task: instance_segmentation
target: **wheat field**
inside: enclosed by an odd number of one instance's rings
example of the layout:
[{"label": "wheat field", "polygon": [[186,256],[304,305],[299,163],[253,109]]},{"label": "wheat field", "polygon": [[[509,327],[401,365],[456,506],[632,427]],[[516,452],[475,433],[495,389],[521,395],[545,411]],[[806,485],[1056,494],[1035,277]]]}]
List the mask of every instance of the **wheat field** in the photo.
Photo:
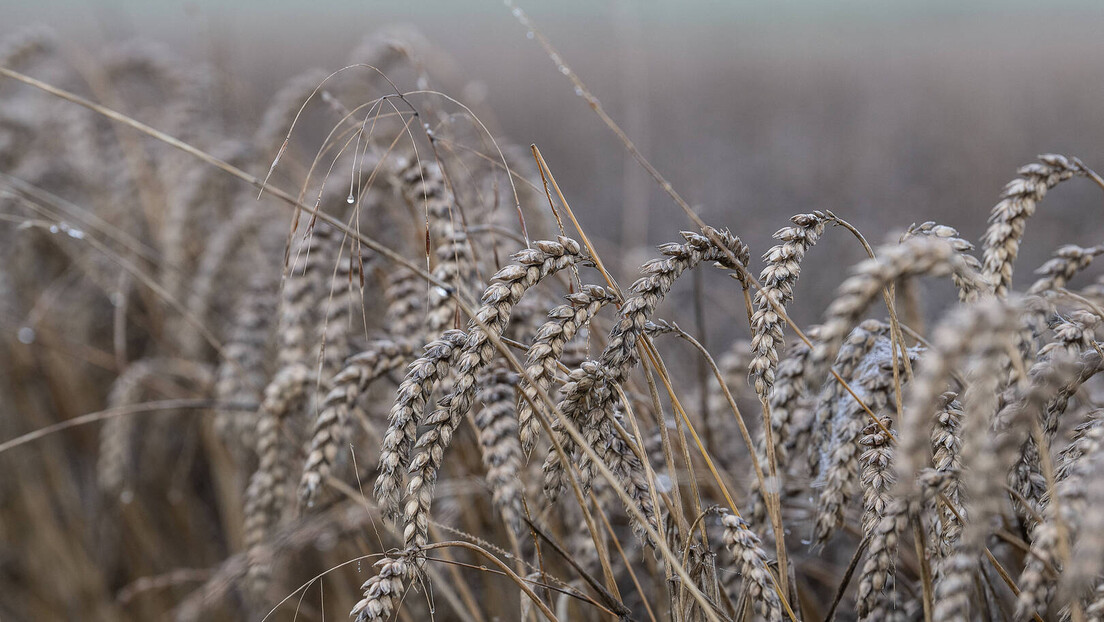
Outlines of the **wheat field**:
[{"label": "wheat field", "polygon": [[[640,151],[537,25],[517,7],[513,15],[683,220],[636,270],[627,270],[536,146],[510,144],[455,94],[438,90],[422,52],[431,44],[409,29],[385,29],[365,39],[341,66],[295,75],[246,122],[211,105],[220,86],[206,72],[143,42],[116,45],[76,64],[52,32],[30,29],[0,43],[0,306],[5,320],[0,361],[0,620],[770,620],[1104,620],[1104,384],[1104,353],[1094,331],[1104,318],[1104,281],[1091,273],[1104,246],[1061,245],[1040,267],[1016,262],[1031,219],[1059,183],[1104,191],[1104,179],[1074,154],[1045,154],[1009,173],[976,246],[948,223],[902,221],[897,236],[869,236],[833,210],[813,208],[780,222],[773,247],[748,248],[737,222],[705,221]],[[867,259],[844,269],[815,325],[792,320],[804,260],[829,246],[861,248]],[[705,307],[748,339],[706,344],[699,323]],[[957,300],[931,294],[931,282],[953,287]],[[1035,275],[1027,288],[1015,288],[1013,269]]]}]

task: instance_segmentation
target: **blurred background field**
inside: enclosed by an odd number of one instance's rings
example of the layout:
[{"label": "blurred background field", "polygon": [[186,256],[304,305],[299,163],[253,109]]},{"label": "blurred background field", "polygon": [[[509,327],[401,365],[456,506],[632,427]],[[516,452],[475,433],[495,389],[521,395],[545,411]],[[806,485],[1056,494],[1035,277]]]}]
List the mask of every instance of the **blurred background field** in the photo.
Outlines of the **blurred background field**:
[{"label": "blurred background field", "polygon": [[[792,213],[827,208],[850,220],[876,242],[910,223],[932,219],[957,227],[967,239],[976,239],[998,192],[1018,166],[1045,152],[1076,154],[1092,167],[1104,160],[1104,10],[1097,2],[817,2],[802,0],[760,5],[749,2],[539,2],[522,5],[639,147],[708,222],[731,227],[755,249],[769,248],[770,236]],[[307,68],[337,69],[360,39],[386,25],[414,26],[433,45],[431,69],[439,89],[474,106],[493,131],[520,145],[537,144],[593,232],[629,269],[686,219],[627,154],[505,6],[498,2],[329,2],[310,7],[294,2],[155,2],[69,3],[3,2],[4,32],[43,22],[64,35],[76,52],[131,38],[159,41],[179,56],[219,68],[229,115],[248,115],[290,77]],[[1022,266],[1038,266],[1059,243],[1093,244],[1094,231],[1080,226],[1101,207],[1087,183],[1058,188],[1024,245]],[[856,245],[834,243],[799,286],[797,320],[814,321],[844,267],[863,257]]]}]

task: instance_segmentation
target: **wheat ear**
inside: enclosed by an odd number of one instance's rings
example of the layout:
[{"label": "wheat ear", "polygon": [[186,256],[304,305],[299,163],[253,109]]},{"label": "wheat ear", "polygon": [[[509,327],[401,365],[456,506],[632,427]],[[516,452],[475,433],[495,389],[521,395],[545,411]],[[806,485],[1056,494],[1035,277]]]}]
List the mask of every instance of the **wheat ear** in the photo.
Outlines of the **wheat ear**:
[{"label": "wheat ear", "polygon": [[423,356],[411,363],[405,378],[399,387],[395,402],[389,413],[389,424],[381,445],[378,477],[375,483],[374,494],[385,516],[396,518],[399,514],[399,504],[406,469],[409,463],[409,451],[416,439],[417,428],[421,422],[426,404],[440,380],[448,374],[467,338],[467,333],[460,330],[450,330],[425,346]]},{"label": "wheat ear", "polygon": [[784,321],[777,311],[793,300],[793,288],[799,278],[801,265],[804,255],[820,238],[829,216],[820,211],[795,215],[790,219],[795,226],[783,228],[772,236],[782,242],[766,252],[762,258],[768,263],[761,273],[759,279],[762,286],[755,294],[756,309],[751,318],[752,345],[755,355],[749,368],[749,377],[757,393],[763,400],[768,398],[774,386],[776,369],[778,365],[778,350],[783,341],[783,331]]},{"label": "wheat ear", "polygon": [[422,422],[427,427],[413,448],[409,469],[411,477],[407,487],[407,500],[403,511],[404,541],[408,547],[420,547],[428,542],[428,523],[434,483],[453,434],[470,407],[475,395],[476,376],[492,359],[496,351],[494,342],[506,328],[513,308],[529,289],[548,276],[564,269],[589,261],[589,257],[577,241],[561,236],[557,241],[540,241],[516,254],[513,263],[498,271],[482,298],[482,304],[469,326],[469,335],[457,360],[454,387],[451,394],[439,401],[439,407]]},{"label": "wheat ear", "polygon": [[516,385],[519,378],[501,363],[484,373],[480,379],[476,400],[482,404],[474,419],[478,430],[483,463],[487,471],[486,478],[491,488],[493,501],[508,526],[516,533],[520,533],[523,526],[523,488],[520,476],[523,463],[522,449],[518,436],[518,420],[516,414]]},{"label": "wheat ear", "polygon": [[[564,396],[559,405],[559,410],[592,439],[612,439],[615,434],[607,419],[596,415],[613,411],[607,407],[615,398],[612,385],[623,383],[638,359],[637,343],[655,309],[680,275],[704,261],[718,262],[733,270],[736,266],[728,265],[729,255],[734,256],[741,265],[746,266],[749,254],[746,245],[732,234],[710,228],[701,234],[683,232],[685,244],[670,243],[658,247],[664,257],[651,260],[641,267],[642,276],[630,288],[634,295],[625,300],[618,319],[607,340],[607,344],[595,366],[573,370],[563,389]],[[564,466],[555,451],[550,451],[545,462],[545,493],[554,500],[565,486]],[[570,436],[560,431],[558,440],[569,456],[577,451]],[[719,239],[725,248],[714,245],[712,239]]]},{"label": "wheat ear", "polygon": [[736,515],[723,510],[722,523],[724,528],[723,541],[734,556],[738,571],[743,576],[745,587],[760,616],[771,622],[780,622],[783,618],[783,610],[767,565],[767,556],[761,545],[761,539],[750,530],[746,522]]},{"label": "wheat ear", "polygon": [[547,314],[551,319],[539,328],[526,356],[526,370],[528,378],[522,378],[518,387],[525,396],[518,403],[519,434],[526,456],[531,452],[539,436],[540,426],[530,402],[536,403],[539,390],[548,390],[556,374],[557,366],[563,355],[566,344],[572,340],[581,328],[585,327],[603,305],[616,301],[616,297],[601,287],[594,285],[585,285],[579,292],[565,296],[569,303],[555,307]]},{"label": "wheat ear", "polygon": [[991,211],[988,228],[982,238],[983,266],[983,275],[991,284],[995,294],[1002,297],[1007,295],[1012,282],[1013,264],[1018,254],[1027,219],[1034,215],[1037,205],[1049,190],[1061,182],[1076,176],[1086,176],[1091,173],[1078,158],[1054,154],[1039,155],[1040,161],[1023,166],[1018,171],[1018,178],[1008,183],[1003,189],[1000,201]]}]

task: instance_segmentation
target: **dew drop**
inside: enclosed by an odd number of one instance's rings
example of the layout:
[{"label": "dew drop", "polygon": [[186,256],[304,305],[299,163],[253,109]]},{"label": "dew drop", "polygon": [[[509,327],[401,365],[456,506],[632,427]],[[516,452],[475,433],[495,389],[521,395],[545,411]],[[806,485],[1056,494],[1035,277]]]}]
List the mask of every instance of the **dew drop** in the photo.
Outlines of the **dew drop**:
[{"label": "dew drop", "polygon": [[124,504],[129,504],[133,501],[134,497],[134,492],[128,489],[123,491],[120,495],[120,502]]},{"label": "dew drop", "polygon": [[348,204],[352,204],[355,202],[355,198],[353,194],[351,193],[350,193],[347,198],[347,202]]},{"label": "dew drop", "polygon": [[17,333],[17,337],[20,343],[28,345],[34,343],[36,336],[35,330],[28,326],[20,327]]},{"label": "dew drop", "polygon": [[523,13],[521,9],[519,8],[514,8],[512,11],[513,16],[517,18],[521,17]]},{"label": "dew drop", "polygon": [[578,96],[582,97],[584,94],[583,88],[576,86],[574,90],[575,94]]},{"label": "dew drop", "polygon": [[528,31],[526,34],[526,38],[530,40],[534,39],[535,35],[533,31]]},{"label": "dew drop", "polygon": [[56,225],[51,225],[49,228],[50,233],[51,233],[55,234],[59,232],[59,227]]},{"label": "dew drop", "polygon": [[564,75],[569,75],[570,73],[570,69],[565,65],[560,65],[559,68],[560,72]]}]

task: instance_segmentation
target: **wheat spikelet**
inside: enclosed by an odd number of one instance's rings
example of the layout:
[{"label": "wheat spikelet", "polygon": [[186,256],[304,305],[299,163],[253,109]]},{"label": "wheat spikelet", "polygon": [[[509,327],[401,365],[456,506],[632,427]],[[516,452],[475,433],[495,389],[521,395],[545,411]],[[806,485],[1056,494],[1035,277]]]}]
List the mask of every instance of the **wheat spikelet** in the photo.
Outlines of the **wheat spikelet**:
[{"label": "wheat spikelet", "polygon": [[409,466],[411,478],[407,487],[407,501],[403,512],[404,540],[407,546],[420,547],[428,541],[428,515],[437,474],[443,459],[443,454],[462,418],[470,408],[475,392],[476,374],[488,364],[496,352],[493,340],[502,334],[509,322],[511,311],[527,291],[544,278],[561,270],[589,261],[589,257],[578,243],[566,237],[560,237],[557,242],[547,241],[534,242],[534,248],[524,249],[514,256],[515,263],[507,266],[497,273],[482,297],[482,304],[469,327],[469,336],[457,361],[454,387],[451,393],[440,401],[439,408],[425,418],[423,423],[428,429],[417,439]]},{"label": "wheat spikelet", "polygon": [[1011,283],[1013,267],[1025,229],[1027,219],[1033,215],[1038,204],[1049,190],[1061,182],[1076,176],[1084,176],[1090,173],[1079,159],[1055,154],[1039,155],[1040,162],[1028,164],[1018,170],[1018,178],[1008,183],[1002,192],[1000,201],[992,210],[989,220],[989,225],[982,239],[983,263],[983,275],[991,284],[995,294],[1002,297],[1007,296]]},{"label": "wheat spikelet", "polygon": [[[790,466],[794,454],[802,452],[810,437],[815,421],[812,399],[807,390],[806,380],[807,362],[812,349],[802,341],[791,346],[777,368],[776,385],[770,399],[772,439],[775,444],[775,454],[778,473],[786,473]],[[757,478],[752,483],[751,496],[752,504],[748,520],[755,530],[766,531],[768,517],[767,508]],[[763,459],[766,455],[766,435],[760,432],[757,444],[757,454]],[[815,326],[806,331],[810,339],[816,339],[820,328]]]},{"label": "wheat spikelet", "polygon": [[1095,328],[1101,321],[1100,317],[1091,312],[1083,310],[1075,310],[1064,317],[1057,317],[1053,327],[1054,340],[1041,347],[1037,355],[1041,358],[1047,357],[1054,351],[1061,350],[1071,355],[1077,356],[1081,351],[1092,348],[1095,341]]},{"label": "wheat spikelet", "polygon": [[508,526],[516,533],[521,532],[523,511],[522,502],[523,489],[519,474],[523,464],[522,449],[518,436],[515,389],[518,379],[504,364],[499,364],[484,373],[480,379],[476,399],[484,406],[475,414],[475,424],[479,431],[482,459],[487,471],[486,478],[493,492],[493,500]]},{"label": "wheat spikelet", "polygon": [[[1061,578],[1059,594],[1068,594],[1075,598],[1088,589],[1104,574],[1104,544],[1100,535],[1104,532],[1104,515],[1101,511],[1104,506],[1104,493],[1096,479],[1104,466],[1100,444],[1082,460],[1085,466],[1077,469],[1076,475],[1069,477],[1059,485],[1058,492],[1062,498],[1062,515],[1074,536],[1071,559],[1068,567]],[[1099,440],[1104,446],[1104,434],[1096,433]]]},{"label": "wheat spikelet", "polygon": [[518,388],[526,395],[518,403],[519,434],[526,456],[531,452],[539,436],[540,426],[530,402],[537,403],[538,388],[547,391],[551,385],[556,373],[558,363],[563,356],[566,344],[572,340],[581,328],[586,326],[602,306],[617,299],[600,286],[586,284],[579,292],[565,296],[569,303],[555,307],[547,314],[552,319],[540,327],[526,355],[526,371],[533,384],[523,377]]},{"label": "wheat spikelet", "polygon": [[952,243],[942,239],[924,236],[911,238],[897,245],[884,246],[876,251],[878,259],[869,259],[857,265],[852,276],[839,287],[836,298],[827,311],[820,337],[809,360],[816,377],[820,377],[828,361],[834,359],[843,340],[861,315],[885,287],[904,277],[927,275],[935,276],[956,275],[969,293],[968,300],[972,300],[988,289],[981,277]]},{"label": "wheat spikelet", "polygon": [[356,603],[350,612],[356,622],[365,622],[371,620],[387,620],[396,612],[401,601],[408,581],[413,573],[411,566],[405,559],[385,557],[375,564],[379,569],[378,574],[365,582],[361,587],[364,597]]},{"label": "wheat spikelet", "polygon": [[891,469],[893,450],[890,436],[883,429],[889,429],[892,423],[891,419],[883,417],[881,426],[871,424],[864,428],[860,444],[867,449],[860,456],[860,481],[863,491],[863,507],[862,530],[864,536],[869,536],[874,527],[885,514],[890,498],[889,493],[894,481],[894,474]]},{"label": "wheat spikelet", "polygon": [[330,383],[332,387],[323,399],[318,416],[315,420],[309,448],[300,483],[300,503],[311,505],[323,482],[330,473],[338,453],[348,435],[349,419],[358,397],[364,393],[373,381],[398,368],[408,361],[413,351],[412,343],[407,340],[394,341],[386,340],[376,340],[365,350],[347,359],[345,367],[333,377]]},{"label": "wheat spikelet", "polygon": [[887,587],[892,586],[895,571],[898,545],[900,537],[907,527],[909,519],[908,503],[901,499],[892,499],[887,503],[881,516],[872,522],[869,532],[863,529],[869,539],[868,556],[861,571],[856,602],[859,619],[878,619],[875,613],[881,605],[882,596]]},{"label": "wheat spikelet", "polygon": [[964,400],[963,455],[966,459],[963,481],[970,502],[968,508],[970,519],[954,552],[940,563],[935,583],[936,595],[936,615],[958,620],[964,619],[968,612],[972,579],[993,518],[1000,514],[1008,499],[1001,484],[1016,450],[1026,438],[1029,425],[1024,409],[1015,409],[1004,418],[1004,424],[994,431],[993,425],[999,402],[1000,387],[1007,377],[1003,361],[1013,352],[1011,336],[1016,332],[1015,308],[999,304],[994,300],[974,308],[975,318],[1003,309],[1005,318],[992,317],[983,335],[973,335],[970,357],[967,361],[967,382]]},{"label": "wheat spikelet", "polygon": [[[278,344],[276,359],[277,371],[265,388],[257,420],[257,445],[258,465],[246,490],[244,542],[249,551],[257,551],[291,506],[288,488],[289,468],[295,448],[284,435],[291,435],[287,424],[293,416],[301,413],[309,395],[309,386],[316,375],[312,370],[312,340],[319,332],[315,305],[328,298],[328,290],[322,285],[330,280],[320,277],[329,273],[334,249],[330,248],[334,233],[328,228],[321,228],[314,232],[318,248],[312,248],[312,236],[303,237],[295,257],[297,262],[302,259],[301,269],[294,264],[281,293],[277,326]],[[269,584],[269,570],[264,560],[256,557],[250,561],[247,585],[253,599],[261,599]]]},{"label": "wheat spikelet", "polygon": [[[816,402],[810,433],[815,450],[808,454],[809,472],[815,475],[821,473],[821,458],[826,453],[824,448],[831,437],[829,433],[834,431],[832,424],[839,410],[859,408],[862,412],[861,407],[840,383],[829,381],[822,388]],[[877,346],[882,351],[890,327],[880,320],[870,319],[862,322],[850,332],[842,344],[833,364],[832,368],[839,376],[850,384],[860,380],[856,372],[867,357]],[[874,370],[868,367],[864,368],[865,375],[870,375]],[[862,427],[853,430],[855,439]]]},{"label": "wheat spikelet", "polygon": [[[941,555],[949,553],[953,544],[961,536],[962,524],[954,510],[962,506],[961,497],[962,443],[961,434],[962,419],[964,415],[961,404],[957,400],[957,392],[944,392],[939,399],[937,413],[931,435],[931,442],[933,457],[933,466],[935,471],[945,475],[947,479],[947,487],[945,493],[946,502],[942,499],[937,499],[938,515],[931,523],[933,532],[932,539]],[[948,507],[948,501],[952,507]]]},{"label": "wheat spikelet", "polygon": [[1059,455],[1055,476],[1054,499],[1048,496],[1043,499],[1047,520],[1039,525],[1033,534],[1032,549],[1018,583],[1023,586],[1018,605],[1020,611],[1042,611],[1053,591],[1054,582],[1047,569],[1058,567],[1056,556],[1061,551],[1058,545],[1059,529],[1063,528],[1072,553],[1068,565],[1059,575],[1061,589],[1058,594],[1076,598],[1091,588],[1094,578],[1101,574],[1101,560],[1104,556],[1100,539],[1100,494],[1097,487],[1092,485],[1092,479],[1101,467],[1100,453],[1104,443],[1104,432],[1099,409],[1088,413],[1085,421],[1076,428],[1075,437]]},{"label": "wheat spikelet", "polygon": [[[1092,578],[1098,576],[1104,565],[1100,561],[1104,555],[1104,547],[1100,546],[1100,521],[1097,517],[1101,506],[1093,503],[1093,496],[1100,496],[1088,482],[1102,465],[1099,452],[1104,444],[1104,430],[1094,418],[1079,427],[1077,439],[1062,455],[1061,469],[1056,475],[1055,496],[1042,499],[1045,520],[1037,525],[1032,534],[1031,549],[1018,582],[1020,589],[1017,606],[1017,618],[1022,619],[1034,612],[1046,613],[1058,579],[1060,577],[1067,591],[1077,595],[1091,585]],[[1069,567],[1063,569],[1060,541],[1064,536],[1067,545],[1076,541]],[[1058,577],[1052,576],[1050,569],[1056,569]]]},{"label": "wheat spikelet", "polygon": [[[198,161],[183,176],[180,190],[170,195],[165,211],[161,244],[164,249],[161,279],[165,288],[174,299],[191,301],[184,290],[189,276],[197,267],[197,261],[212,273],[221,263],[211,267],[212,260],[204,261],[202,254],[212,245],[203,243],[202,237],[208,232],[201,230],[208,218],[220,218],[232,211],[230,207],[240,194],[234,191],[237,186],[219,170]],[[211,153],[221,160],[240,167],[253,155],[248,145],[239,141],[228,141],[215,147]],[[233,224],[230,228],[236,233],[247,226],[256,226],[255,218],[240,222],[239,217],[229,219]],[[193,279],[206,285],[202,298],[205,304],[212,288],[209,277],[206,282]],[[241,210],[255,214],[254,208]],[[240,236],[234,235],[230,239],[238,240]],[[220,227],[215,234],[225,229]]]},{"label": "wheat spikelet", "polygon": [[[1012,407],[1017,410],[1010,415],[1000,414],[998,424],[1005,425],[1005,419],[1025,416],[1038,423],[1042,430],[1044,440],[1049,443],[1057,431],[1060,416],[1066,411],[1070,398],[1087,380],[1100,371],[1100,353],[1090,350],[1077,360],[1074,355],[1063,351],[1055,351],[1048,357],[1037,362],[1029,372],[1032,383],[1020,401]],[[1047,492],[1047,483],[1039,464],[1039,448],[1034,438],[1029,436],[1023,442],[1013,466],[1009,484],[1036,512]]]},{"label": "wheat spikelet", "polygon": [[417,427],[421,422],[426,404],[440,380],[447,375],[467,338],[467,333],[460,330],[449,330],[425,346],[424,355],[413,362],[398,390],[396,399],[389,414],[389,425],[381,444],[379,467],[380,473],[375,483],[374,495],[386,517],[397,517],[399,513],[399,499],[404,481],[404,474],[409,463],[409,451],[416,439]]},{"label": "wheat spikelet", "polygon": [[783,610],[767,566],[767,556],[761,546],[761,539],[749,529],[747,523],[739,516],[723,511],[722,516],[722,523],[724,527],[723,541],[726,547],[732,552],[740,574],[744,579],[744,585],[760,616],[772,622],[780,622],[783,618]]},{"label": "wheat spikelet", "polygon": [[749,377],[757,393],[764,399],[768,398],[773,388],[778,360],[778,348],[783,342],[783,329],[784,321],[777,312],[776,306],[783,308],[793,299],[793,288],[800,276],[800,264],[805,254],[818,240],[830,216],[820,212],[794,215],[791,219],[795,226],[784,228],[775,233],[773,237],[783,242],[773,247],[764,254],[763,258],[768,264],[759,277],[762,288],[755,293],[756,309],[752,317],[752,347],[756,354],[751,363]]},{"label": "wheat spikelet", "polygon": [[933,619],[954,622],[965,622],[969,620],[970,605],[974,590],[974,578],[978,565],[977,557],[957,554],[944,559],[940,565],[935,588]]},{"label": "wheat spikelet", "polygon": [[1060,481],[1068,477],[1075,463],[1087,454],[1091,453],[1093,448],[1096,444],[1095,436],[1100,433],[1096,430],[1104,421],[1104,410],[1098,408],[1092,410],[1085,414],[1083,422],[1076,426],[1073,438],[1059,454],[1056,466],[1056,479]]},{"label": "wheat spikelet", "polygon": [[1104,581],[1098,580],[1092,594],[1089,598],[1085,610],[1085,617],[1088,622],[1104,622]]},{"label": "wheat spikelet", "polygon": [[1079,272],[1089,267],[1095,258],[1104,252],[1104,245],[1099,245],[1088,248],[1075,245],[1066,245],[1057,249],[1053,254],[1052,258],[1034,272],[1041,277],[1032,284],[1026,293],[1036,295],[1062,288]]}]

